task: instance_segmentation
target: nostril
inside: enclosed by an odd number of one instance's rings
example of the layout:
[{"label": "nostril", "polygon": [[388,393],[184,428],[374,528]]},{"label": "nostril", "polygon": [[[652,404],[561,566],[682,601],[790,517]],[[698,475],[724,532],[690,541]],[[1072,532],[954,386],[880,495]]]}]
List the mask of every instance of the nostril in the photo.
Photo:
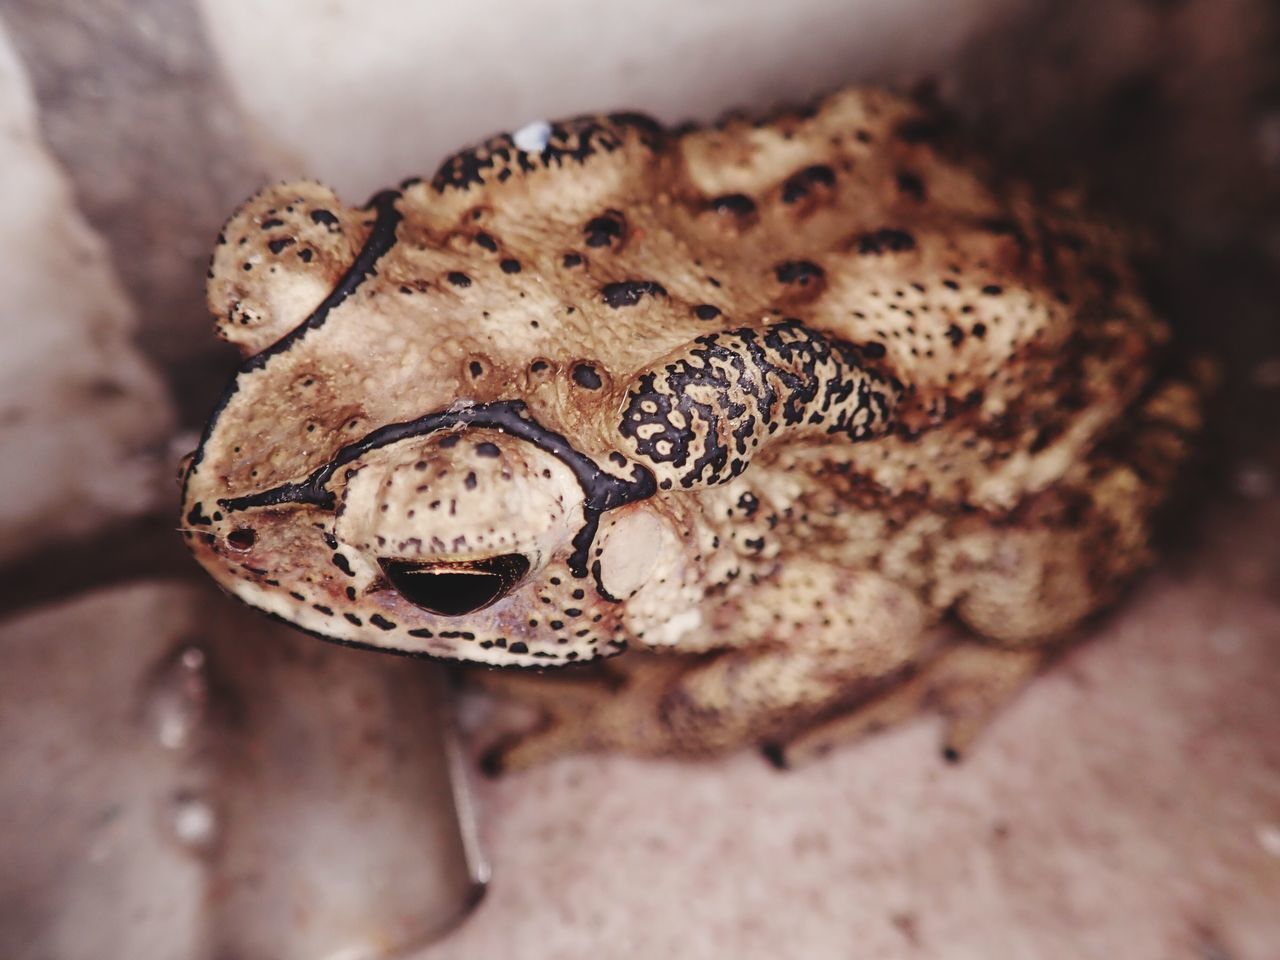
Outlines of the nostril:
[{"label": "nostril", "polygon": [[241,527],[233,530],[226,536],[226,541],[229,546],[240,551],[245,551],[251,549],[254,545],[256,541],[256,533],[251,527]]},{"label": "nostril", "polygon": [[395,589],[410,602],[430,612],[446,616],[459,616],[479,610],[495,602],[506,594],[529,570],[529,561],[521,554],[507,554],[478,560],[460,561],[420,561],[381,559],[380,564]]}]

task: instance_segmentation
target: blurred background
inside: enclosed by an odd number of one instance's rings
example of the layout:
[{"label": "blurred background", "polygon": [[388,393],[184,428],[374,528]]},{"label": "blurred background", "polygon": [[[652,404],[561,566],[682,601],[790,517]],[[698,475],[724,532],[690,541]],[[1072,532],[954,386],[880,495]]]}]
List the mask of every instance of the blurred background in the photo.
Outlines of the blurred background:
[{"label": "blurred background", "polygon": [[[1280,10],[1266,0],[703,0],[699,3],[495,0],[491,3],[203,0],[0,0],[0,764],[0,957],[368,958],[411,948],[415,957],[1106,957],[1268,960],[1280,955]],[[782,776],[747,753],[704,765],[583,756],[471,786],[433,666],[330,648],[242,611],[202,582],[173,534],[174,470],[234,366],[234,352],[216,343],[202,297],[206,258],[220,224],[239,202],[269,180],[315,176],[352,201],[434,166],[463,143],[537,119],[625,106],[673,123],[810,97],[850,82],[873,82],[938,98],[1002,167],[1050,185],[1081,188],[1097,206],[1150,231],[1145,258],[1152,296],[1186,342],[1220,357],[1225,375],[1199,474],[1155,572],[1071,654],[1012,707],[959,769],[938,763],[935,728],[926,720]]]}]

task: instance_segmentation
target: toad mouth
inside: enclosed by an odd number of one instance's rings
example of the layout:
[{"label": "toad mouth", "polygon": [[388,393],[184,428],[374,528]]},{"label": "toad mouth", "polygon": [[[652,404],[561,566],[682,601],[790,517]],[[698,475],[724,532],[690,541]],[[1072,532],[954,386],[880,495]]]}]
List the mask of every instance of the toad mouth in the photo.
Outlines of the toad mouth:
[{"label": "toad mouth", "polygon": [[422,609],[441,616],[456,617],[475,612],[489,606],[506,595],[530,570],[529,560],[521,554],[513,553],[462,561],[429,561],[380,558],[379,563],[394,588],[407,600]]}]

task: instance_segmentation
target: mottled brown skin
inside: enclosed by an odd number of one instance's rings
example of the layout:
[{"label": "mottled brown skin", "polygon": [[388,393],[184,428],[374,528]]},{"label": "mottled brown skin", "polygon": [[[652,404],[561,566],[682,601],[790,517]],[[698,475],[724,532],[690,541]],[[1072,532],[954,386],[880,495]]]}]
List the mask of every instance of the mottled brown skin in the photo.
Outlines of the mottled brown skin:
[{"label": "mottled brown skin", "polygon": [[[845,91],[804,112],[674,134],[631,114],[554,124],[546,146],[503,136],[449,160],[437,175],[355,210],[315,183],[268,188],[231,218],[213,256],[208,297],[222,333],[248,357],[185,474],[184,531],[197,558],[224,587],[254,605],[332,639],[493,665],[549,667],[634,651],[598,673],[491,675],[489,680],[547,708],[548,723],[499,747],[500,762],[519,765],[560,750],[601,747],[694,754],[757,741],[790,759],[935,705],[950,717],[949,749],[962,750],[982,721],[1084,617],[1108,603],[1149,558],[1150,523],[1199,424],[1200,396],[1192,383],[1157,375],[1169,332],[1137,292],[1121,238],[1062,197],[1041,200],[1020,184],[994,185],[980,164],[937,142],[935,125],[917,106],[879,91]],[[935,626],[950,614],[973,635],[939,642]]]}]

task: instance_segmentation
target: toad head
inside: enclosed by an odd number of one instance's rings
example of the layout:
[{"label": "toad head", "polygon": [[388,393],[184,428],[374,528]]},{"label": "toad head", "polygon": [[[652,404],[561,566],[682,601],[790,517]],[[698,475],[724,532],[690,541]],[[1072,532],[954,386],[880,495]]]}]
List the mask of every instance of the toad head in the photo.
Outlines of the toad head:
[{"label": "toad head", "polygon": [[[209,302],[222,336],[239,346],[245,358],[211,418],[184,474],[183,529],[195,556],[223,586],[247,602],[326,638],[413,653],[527,667],[586,660],[621,650],[628,640],[669,642],[706,593],[699,493],[738,477],[762,448],[785,436],[869,438],[886,430],[896,390],[856,349],[771,310],[747,310],[731,321],[727,288],[717,308],[680,270],[626,257],[646,231],[618,193],[651,176],[660,134],[644,118],[623,117],[556,125],[538,154],[508,144],[449,161],[435,180],[380,194],[365,208],[345,207],[329,189],[305,182],[271,187],[236,212],[219,238],[209,276]],[[456,181],[477,163],[489,172],[479,184]],[[581,167],[572,183],[557,170],[569,155]]]}]

